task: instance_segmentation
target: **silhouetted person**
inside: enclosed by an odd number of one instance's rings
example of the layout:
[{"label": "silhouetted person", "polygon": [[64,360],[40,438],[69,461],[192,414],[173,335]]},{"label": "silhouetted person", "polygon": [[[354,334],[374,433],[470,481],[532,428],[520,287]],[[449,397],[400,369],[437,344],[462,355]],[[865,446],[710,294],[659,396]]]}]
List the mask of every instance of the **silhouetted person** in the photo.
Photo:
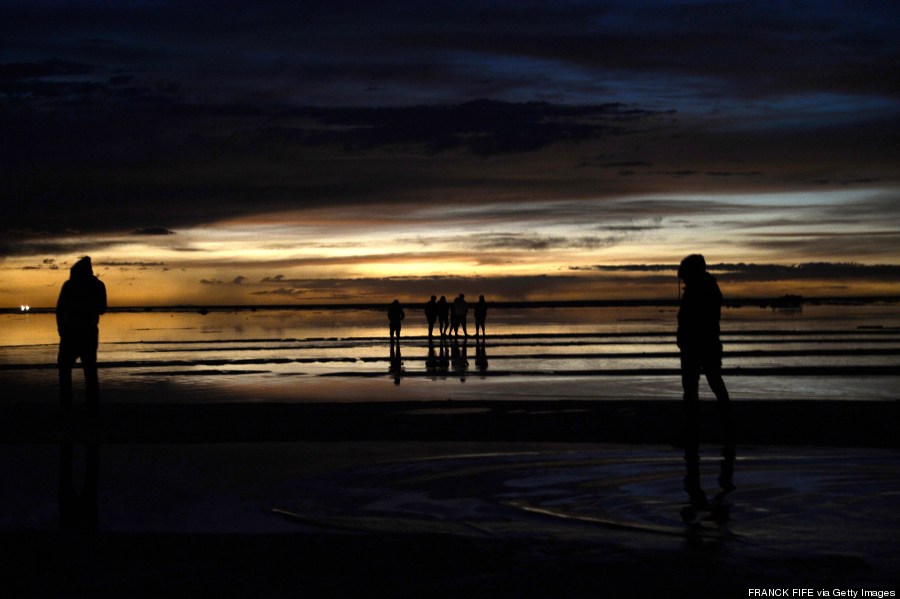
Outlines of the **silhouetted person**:
[{"label": "silhouetted person", "polygon": [[464,336],[467,337],[467,322],[468,304],[465,300],[464,294],[460,294],[454,301],[451,308],[451,319],[454,337],[458,337],[458,330],[460,326],[462,327]]},{"label": "silhouetted person", "polygon": [[401,329],[401,322],[405,317],[405,313],[398,299],[395,299],[388,310],[389,328],[391,341],[393,344],[396,335],[396,341],[399,342]]},{"label": "silhouetted person", "polygon": [[485,323],[487,311],[488,308],[485,299],[483,295],[480,295],[478,303],[476,303],[473,311],[475,322],[475,336],[477,337],[479,333],[479,328],[480,328],[482,336],[485,334]]},{"label": "silhouetted person", "polygon": [[96,531],[98,527],[98,490],[99,446],[94,443],[85,445],[85,480],[80,492],[74,480],[74,447],[72,442],[68,441],[60,444],[59,483],[59,494],[60,528],[66,530]]},{"label": "silhouetted person", "polygon": [[681,262],[677,277],[684,282],[684,292],[680,299],[678,318],[677,344],[680,350],[681,369],[683,390],[685,459],[687,471],[685,479],[685,489],[694,505],[705,505],[707,500],[699,481],[699,376],[703,373],[717,400],[721,426],[723,460],[718,481],[724,493],[734,489],[732,478],[735,455],[735,445],[729,398],[721,373],[721,366],[723,350],[719,335],[722,295],[714,277],[707,272],[703,255],[695,254],[687,257]]},{"label": "silhouetted person", "polygon": [[442,337],[447,334],[449,326],[449,317],[450,307],[444,295],[440,299],[436,304],[440,333]]},{"label": "silhouetted person", "polygon": [[97,367],[98,333],[99,317],[107,311],[107,299],[105,286],[93,273],[90,257],[83,257],[71,267],[69,280],[63,284],[56,307],[56,319],[60,342],[58,357],[60,403],[65,410],[70,410],[73,404],[72,383],[72,370],[76,361],[80,358],[85,377],[86,399],[89,414],[96,414],[99,402],[99,387]]},{"label": "silhouetted person", "polygon": [[448,336],[458,336],[459,320],[457,313],[457,305],[459,301],[459,296],[457,296],[450,305],[449,310],[449,315]]},{"label": "silhouetted person", "polygon": [[438,316],[438,306],[436,302],[437,298],[433,295],[428,303],[426,303],[424,310],[428,325],[428,336],[430,340],[433,336],[433,329]]}]

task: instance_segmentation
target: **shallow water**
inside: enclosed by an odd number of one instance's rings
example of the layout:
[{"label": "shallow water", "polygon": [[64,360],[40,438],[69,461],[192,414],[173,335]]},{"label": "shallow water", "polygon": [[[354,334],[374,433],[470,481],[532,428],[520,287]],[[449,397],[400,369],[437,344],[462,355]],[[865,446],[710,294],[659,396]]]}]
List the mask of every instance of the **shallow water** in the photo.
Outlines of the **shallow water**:
[{"label": "shallow water", "polygon": [[[679,361],[674,341],[675,309],[655,307],[611,307],[607,308],[499,309],[489,311],[487,339],[429,343],[422,310],[408,307],[400,350],[391,351],[384,313],[368,309],[215,311],[205,315],[188,311],[118,312],[105,315],[101,322],[101,379],[105,394],[116,401],[306,401],[510,398],[656,399],[680,396]],[[900,307],[896,303],[842,306],[805,306],[802,311],[777,311],[753,307],[724,309],[722,320],[726,381],[735,399],[825,399],[876,400],[895,399],[900,379]],[[55,381],[56,330],[53,314],[1,314],[0,319],[0,370],[13,401],[39,401],[49,398]]]}]

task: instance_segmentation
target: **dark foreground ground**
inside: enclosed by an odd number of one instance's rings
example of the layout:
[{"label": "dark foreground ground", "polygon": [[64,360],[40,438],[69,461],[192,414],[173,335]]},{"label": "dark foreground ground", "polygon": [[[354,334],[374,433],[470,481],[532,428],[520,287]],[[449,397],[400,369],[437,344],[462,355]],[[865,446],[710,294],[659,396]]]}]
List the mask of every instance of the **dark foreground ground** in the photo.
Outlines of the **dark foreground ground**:
[{"label": "dark foreground ground", "polygon": [[779,556],[750,560],[721,559],[722,547],[698,547],[653,554],[617,549],[594,543],[543,541],[531,539],[501,539],[490,541],[449,535],[316,533],[291,535],[116,534],[84,535],[40,534],[6,534],[1,537],[6,553],[4,595],[10,597],[541,597],[747,597],[750,588],[897,589],[886,572],[873,572],[863,559],[838,555],[785,559]]},{"label": "dark foreground ground", "polygon": [[[0,404],[0,443],[52,443],[68,436],[105,443],[185,443],[307,441],[483,441],[629,443],[678,443],[681,420],[681,401],[665,400],[627,401],[529,400],[521,401],[418,401],[363,403],[104,404],[98,417],[87,417],[81,408],[66,416],[53,404]],[[897,424],[900,420],[900,401],[772,401],[732,402],[739,444],[900,447]],[[707,440],[714,440],[718,419],[714,401],[702,401],[701,415]]]},{"label": "dark foreground ground", "polygon": [[[60,415],[52,405],[0,406],[0,455],[7,515],[0,514],[0,592],[7,597],[746,597],[755,588],[897,591],[900,544],[900,456],[896,431],[899,402],[749,402],[735,405],[740,451],[728,520],[691,526],[680,521],[682,468],[678,443],[679,402],[531,402],[320,404],[104,405],[100,416]],[[60,528],[64,445],[75,445],[75,480],[85,478],[84,446],[99,446],[98,527],[85,522]],[[705,402],[704,486],[715,488],[715,405]]]}]

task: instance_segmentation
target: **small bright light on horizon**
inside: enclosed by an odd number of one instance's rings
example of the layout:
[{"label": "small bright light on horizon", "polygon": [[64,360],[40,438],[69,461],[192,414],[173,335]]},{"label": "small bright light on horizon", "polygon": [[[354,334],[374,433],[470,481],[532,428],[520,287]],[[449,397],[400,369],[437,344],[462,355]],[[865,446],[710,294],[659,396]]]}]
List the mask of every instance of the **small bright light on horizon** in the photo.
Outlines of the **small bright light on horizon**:
[{"label": "small bright light on horizon", "polygon": [[24,312],[29,312],[30,310],[30,306],[26,305],[21,305],[21,311]]}]

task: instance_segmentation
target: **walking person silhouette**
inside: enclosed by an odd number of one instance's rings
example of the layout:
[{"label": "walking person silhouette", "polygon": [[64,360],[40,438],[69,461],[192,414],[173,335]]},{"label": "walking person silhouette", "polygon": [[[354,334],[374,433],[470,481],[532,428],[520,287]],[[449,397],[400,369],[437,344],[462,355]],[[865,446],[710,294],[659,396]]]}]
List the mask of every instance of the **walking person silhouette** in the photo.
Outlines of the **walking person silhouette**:
[{"label": "walking person silhouette", "polygon": [[707,498],[700,484],[699,471],[699,376],[703,373],[716,398],[720,420],[723,457],[718,482],[723,494],[734,490],[733,475],[735,456],[735,443],[729,395],[722,378],[721,367],[723,350],[720,338],[720,323],[722,295],[715,278],[707,272],[704,257],[698,253],[685,257],[678,268],[678,277],[684,284],[684,292],[680,298],[678,316],[677,342],[680,352],[681,371],[683,391],[684,433],[686,472],[684,486],[692,505],[703,506],[707,504]]},{"label": "walking person silhouette", "polygon": [[441,338],[443,338],[448,333],[449,327],[449,318],[450,306],[446,300],[446,297],[442,295],[440,299],[437,303],[437,313]]},{"label": "walking person silhouette", "polygon": [[87,412],[95,415],[99,407],[99,386],[97,366],[97,358],[99,331],[98,326],[100,316],[107,311],[107,298],[105,286],[93,273],[90,257],[85,256],[75,263],[70,270],[70,278],[63,285],[57,302],[56,315],[57,326],[60,339],[58,358],[60,402],[63,410],[70,411],[73,403],[72,372],[76,360],[80,358],[85,378]]},{"label": "walking person silhouette", "polygon": [[468,338],[467,327],[467,322],[468,304],[465,299],[465,295],[461,293],[454,301],[451,308],[451,326],[455,338],[458,338],[458,330],[460,326],[462,327],[464,336]]},{"label": "walking person silhouette", "polygon": [[432,295],[429,302],[425,304],[424,310],[428,326],[428,337],[430,341],[433,337],[433,329],[438,316],[438,311],[437,296]]},{"label": "walking person silhouette", "polygon": [[475,336],[478,337],[480,328],[482,337],[483,338],[485,334],[485,325],[487,310],[487,305],[484,296],[481,295],[478,302],[476,303],[474,308],[475,330]]},{"label": "walking person silhouette", "polygon": [[391,343],[393,344],[396,336],[396,342],[399,344],[401,328],[401,322],[405,317],[405,313],[398,299],[395,299],[388,309],[389,329]]}]

